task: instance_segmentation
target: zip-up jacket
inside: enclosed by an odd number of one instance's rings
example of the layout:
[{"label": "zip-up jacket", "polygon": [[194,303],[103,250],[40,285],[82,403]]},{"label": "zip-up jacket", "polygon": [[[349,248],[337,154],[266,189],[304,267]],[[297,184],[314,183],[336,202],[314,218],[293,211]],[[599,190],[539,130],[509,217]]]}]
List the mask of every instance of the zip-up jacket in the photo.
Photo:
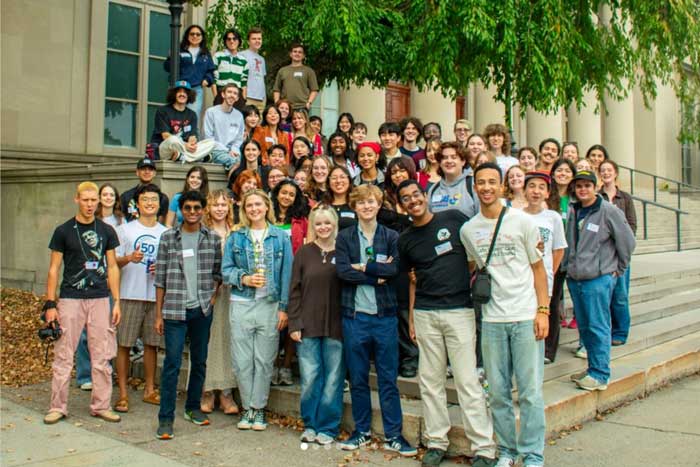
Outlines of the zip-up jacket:
[{"label": "zip-up jacket", "polygon": [[578,202],[570,204],[567,221],[566,235],[568,244],[567,273],[569,277],[575,280],[590,280],[607,274],[616,273],[619,277],[625,272],[636,244],[634,235],[621,210],[610,203],[604,202],[602,197],[598,195],[588,214],[578,223],[577,216],[582,204]]},{"label": "zip-up jacket", "polygon": [[[203,81],[206,80],[210,86],[215,83],[214,73],[216,66],[210,54],[202,52],[200,48],[200,52],[197,57],[196,61],[193,61],[193,55],[187,50],[180,50],[180,67],[178,80],[185,80],[193,87],[201,86]],[[171,69],[169,56],[164,63],[164,69],[170,73]]]},{"label": "zip-up jacket", "polygon": [[[396,292],[390,280],[398,274],[399,268],[398,233],[381,225],[377,224],[372,245],[375,257],[380,258],[393,258],[391,263],[373,261],[367,263],[365,272],[354,270],[351,265],[361,263],[360,241],[357,227],[342,229],[338,234],[336,242],[336,267],[338,275],[342,282],[341,308],[344,316],[354,318],[356,289],[358,285],[369,285],[374,286],[378,317],[395,316],[398,309]],[[377,280],[384,279],[388,281],[380,285]]]}]

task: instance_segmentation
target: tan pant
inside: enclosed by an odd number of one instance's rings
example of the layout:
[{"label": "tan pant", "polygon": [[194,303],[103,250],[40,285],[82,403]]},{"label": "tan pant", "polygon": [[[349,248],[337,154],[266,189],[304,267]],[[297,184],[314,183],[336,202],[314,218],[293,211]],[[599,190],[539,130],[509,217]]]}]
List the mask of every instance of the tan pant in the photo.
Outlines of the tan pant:
[{"label": "tan pant", "polygon": [[256,106],[261,113],[262,114],[264,110],[266,102],[266,100],[259,100],[250,98],[246,98],[246,105],[252,105]]},{"label": "tan pant", "polygon": [[425,434],[428,439],[428,448],[447,450],[449,443],[447,435],[451,426],[447,407],[446,388],[446,372],[448,355],[451,364],[465,433],[471,444],[472,454],[491,458],[495,457],[496,446],[493,437],[493,424],[486,407],[486,403],[476,370],[476,357],[475,350],[476,334],[475,315],[473,310],[465,308],[448,310],[414,310],[414,322],[419,354],[419,363],[418,376],[426,428]]},{"label": "tan pant", "polygon": [[112,392],[112,369],[109,361],[116,356],[116,331],[111,324],[109,298],[99,298],[97,299],[59,299],[57,306],[60,324],[63,331],[61,338],[55,343],[54,350],[52,389],[50,411],[68,415],[67,404],[74,356],[83,328],[87,325],[88,348],[91,361],[91,375],[93,386],[90,407],[92,415],[110,408]]},{"label": "tan pant", "polygon": [[175,135],[171,135],[159,145],[159,152],[162,159],[168,160],[172,160],[173,153],[179,154],[179,158],[176,160],[184,160],[185,162],[192,163],[197,162],[209,155],[216,146],[216,142],[212,139],[206,139],[197,142],[197,149],[193,152],[189,152],[186,148],[185,144],[181,138]]}]

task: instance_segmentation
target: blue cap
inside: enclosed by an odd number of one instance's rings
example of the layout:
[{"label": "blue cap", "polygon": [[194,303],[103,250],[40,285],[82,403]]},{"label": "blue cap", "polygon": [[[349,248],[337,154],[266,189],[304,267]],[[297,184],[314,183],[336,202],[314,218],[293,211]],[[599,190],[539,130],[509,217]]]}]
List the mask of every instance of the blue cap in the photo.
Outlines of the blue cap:
[{"label": "blue cap", "polygon": [[189,82],[185,80],[180,80],[175,82],[173,87],[174,89],[183,88],[189,90],[191,90],[191,87]]}]

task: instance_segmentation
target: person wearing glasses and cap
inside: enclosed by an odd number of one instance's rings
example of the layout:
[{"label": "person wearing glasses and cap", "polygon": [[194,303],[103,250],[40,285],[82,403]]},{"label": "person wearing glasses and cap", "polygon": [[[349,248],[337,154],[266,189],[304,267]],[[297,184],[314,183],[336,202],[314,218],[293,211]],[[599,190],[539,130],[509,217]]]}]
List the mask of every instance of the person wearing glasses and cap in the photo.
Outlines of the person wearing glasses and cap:
[{"label": "person wearing glasses and cap", "polygon": [[[136,191],[140,186],[152,183],[156,175],[157,169],[155,161],[145,156],[137,162],[136,169],[136,174],[139,179],[139,183],[137,185],[123,193],[120,198],[121,204],[121,210],[125,218],[125,222],[129,222],[139,217],[139,212],[135,195]],[[168,196],[160,191],[160,206],[157,214],[158,222],[163,223],[168,212],[169,200]]]}]

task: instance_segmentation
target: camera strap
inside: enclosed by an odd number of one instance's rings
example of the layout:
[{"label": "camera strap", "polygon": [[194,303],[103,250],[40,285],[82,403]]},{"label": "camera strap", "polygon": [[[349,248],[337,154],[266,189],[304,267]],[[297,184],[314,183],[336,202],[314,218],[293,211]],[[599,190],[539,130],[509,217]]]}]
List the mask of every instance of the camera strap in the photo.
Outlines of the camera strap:
[{"label": "camera strap", "polygon": [[497,236],[504,217],[508,208],[504,206],[501,211],[498,218],[491,241],[489,249],[484,265],[482,269],[486,269],[490,261],[495,245]]}]

